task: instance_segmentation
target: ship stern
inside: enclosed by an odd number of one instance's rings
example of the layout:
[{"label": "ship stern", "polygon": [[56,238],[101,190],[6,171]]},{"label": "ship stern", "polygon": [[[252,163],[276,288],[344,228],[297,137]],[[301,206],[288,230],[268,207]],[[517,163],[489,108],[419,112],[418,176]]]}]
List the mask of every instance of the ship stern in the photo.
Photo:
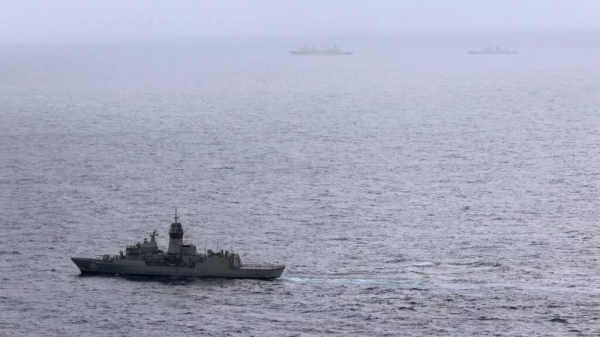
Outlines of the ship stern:
[{"label": "ship stern", "polygon": [[279,278],[285,269],[285,265],[271,265],[263,264],[261,265],[243,265],[238,269],[241,273],[240,278],[265,279],[270,280]]}]

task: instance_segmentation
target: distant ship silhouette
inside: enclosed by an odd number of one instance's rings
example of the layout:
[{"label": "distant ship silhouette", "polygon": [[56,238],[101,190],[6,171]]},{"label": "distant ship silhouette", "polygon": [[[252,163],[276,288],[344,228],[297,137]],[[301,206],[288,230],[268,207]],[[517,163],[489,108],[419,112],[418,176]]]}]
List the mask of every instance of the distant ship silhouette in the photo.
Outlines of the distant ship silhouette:
[{"label": "distant ship silhouette", "polygon": [[328,48],[324,48],[320,49],[313,46],[308,46],[306,45],[297,50],[288,51],[290,54],[295,55],[352,55],[354,52],[342,51],[339,47],[335,46]]},{"label": "distant ship silhouette", "polygon": [[501,48],[497,46],[493,47],[490,45],[489,47],[479,50],[474,50],[468,51],[469,54],[476,55],[503,55],[516,54],[519,52],[515,51],[511,51],[510,49],[502,48]]}]

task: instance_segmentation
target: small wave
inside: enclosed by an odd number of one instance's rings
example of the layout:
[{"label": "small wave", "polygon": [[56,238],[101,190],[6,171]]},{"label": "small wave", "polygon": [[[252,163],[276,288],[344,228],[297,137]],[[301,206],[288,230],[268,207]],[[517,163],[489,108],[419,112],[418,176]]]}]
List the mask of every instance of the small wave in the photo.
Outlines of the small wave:
[{"label": "small wave", "polygon": [[417,262],[412,264],[411,266],[414,267],[418,267],[423,268],[430,267],[438,265],[440,265],[440,262],[431,262],[428,261],[424,262]]},{"label": "small wave", "polygon": [[12,252],[6,251],[0,251],[0,255],[20,255],[20,252],[16,251],[10,251]]},{"label": "small wave", "polygon": [[501,267],[504,265],[497,261],[472,261],[470,262],[457,262],[449,263],[449,265],[460,266],[465,266],[484,267]]},{"label": "small wave", "polygon": [[398,310],[402,310],[415,311],[415,308],[413,307],[405,307],[401,306],[396,308]]}]

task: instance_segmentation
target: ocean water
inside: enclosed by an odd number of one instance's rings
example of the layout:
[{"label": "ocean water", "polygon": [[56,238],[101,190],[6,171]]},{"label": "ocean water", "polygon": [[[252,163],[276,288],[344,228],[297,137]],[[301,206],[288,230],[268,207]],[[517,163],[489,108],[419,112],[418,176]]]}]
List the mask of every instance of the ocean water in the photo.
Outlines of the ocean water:
[{"label": "ocean water", "polygon": [[[501,57],[469,56],[463,46],[403,46],[390,44],[340,45],[357,53],[349,57],[293,57],[285,52],[298,45],[284,42],[250,43],[198,41],[182,43],[4,45],[0,47],[0,336],[482,336],[587,336],[600,334],[600,237],[599,220],[600,136],[600,48],[580,46],[520,45],[521,54]],[[166,231],[177,206],[187,239],[201,249],[218,247],[239,252],[243,261],[285,263],[287,269],[278,281],[129,279],[120,277],[81,277],[69,257],[115,254],[126,245],[140,241],[156,228],[160,247],[166,245]]]}]

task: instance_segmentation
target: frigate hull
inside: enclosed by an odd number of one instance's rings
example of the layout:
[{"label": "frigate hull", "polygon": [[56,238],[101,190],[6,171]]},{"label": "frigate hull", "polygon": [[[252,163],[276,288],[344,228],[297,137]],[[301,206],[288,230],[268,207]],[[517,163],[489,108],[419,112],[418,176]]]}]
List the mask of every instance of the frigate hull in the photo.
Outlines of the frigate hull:
[{"label": "frigate hull", "polygon": [[202,262],[186,263],[167,261],[155,261],[119,259],[110,261],[88,258],[74,258],[72,260],[80,270],[83,275],[104,274],[112,274],[128,276],[147,276],[170,277],[228,278],[253,279],[274,279],[280,277],[285,267],[286,266],[269,264],[257,265],[243,265],[235,267],[228,265],[226,260],[218,257],[213,258],[209,258]]},{"label": "frigate hull", "polygon": [[511,55],[518,54],[518,52],[514,51],[495,51],[491,50],[493,51],[468,51],[469,54],[474,55]]},{"label": "frigate hull", "polygon": [[304,55],[302,56],[309,55],[329,56],[342,55],[353,55],[353,52],[332,51],[290,51],[288,52],[292,55]]}]

